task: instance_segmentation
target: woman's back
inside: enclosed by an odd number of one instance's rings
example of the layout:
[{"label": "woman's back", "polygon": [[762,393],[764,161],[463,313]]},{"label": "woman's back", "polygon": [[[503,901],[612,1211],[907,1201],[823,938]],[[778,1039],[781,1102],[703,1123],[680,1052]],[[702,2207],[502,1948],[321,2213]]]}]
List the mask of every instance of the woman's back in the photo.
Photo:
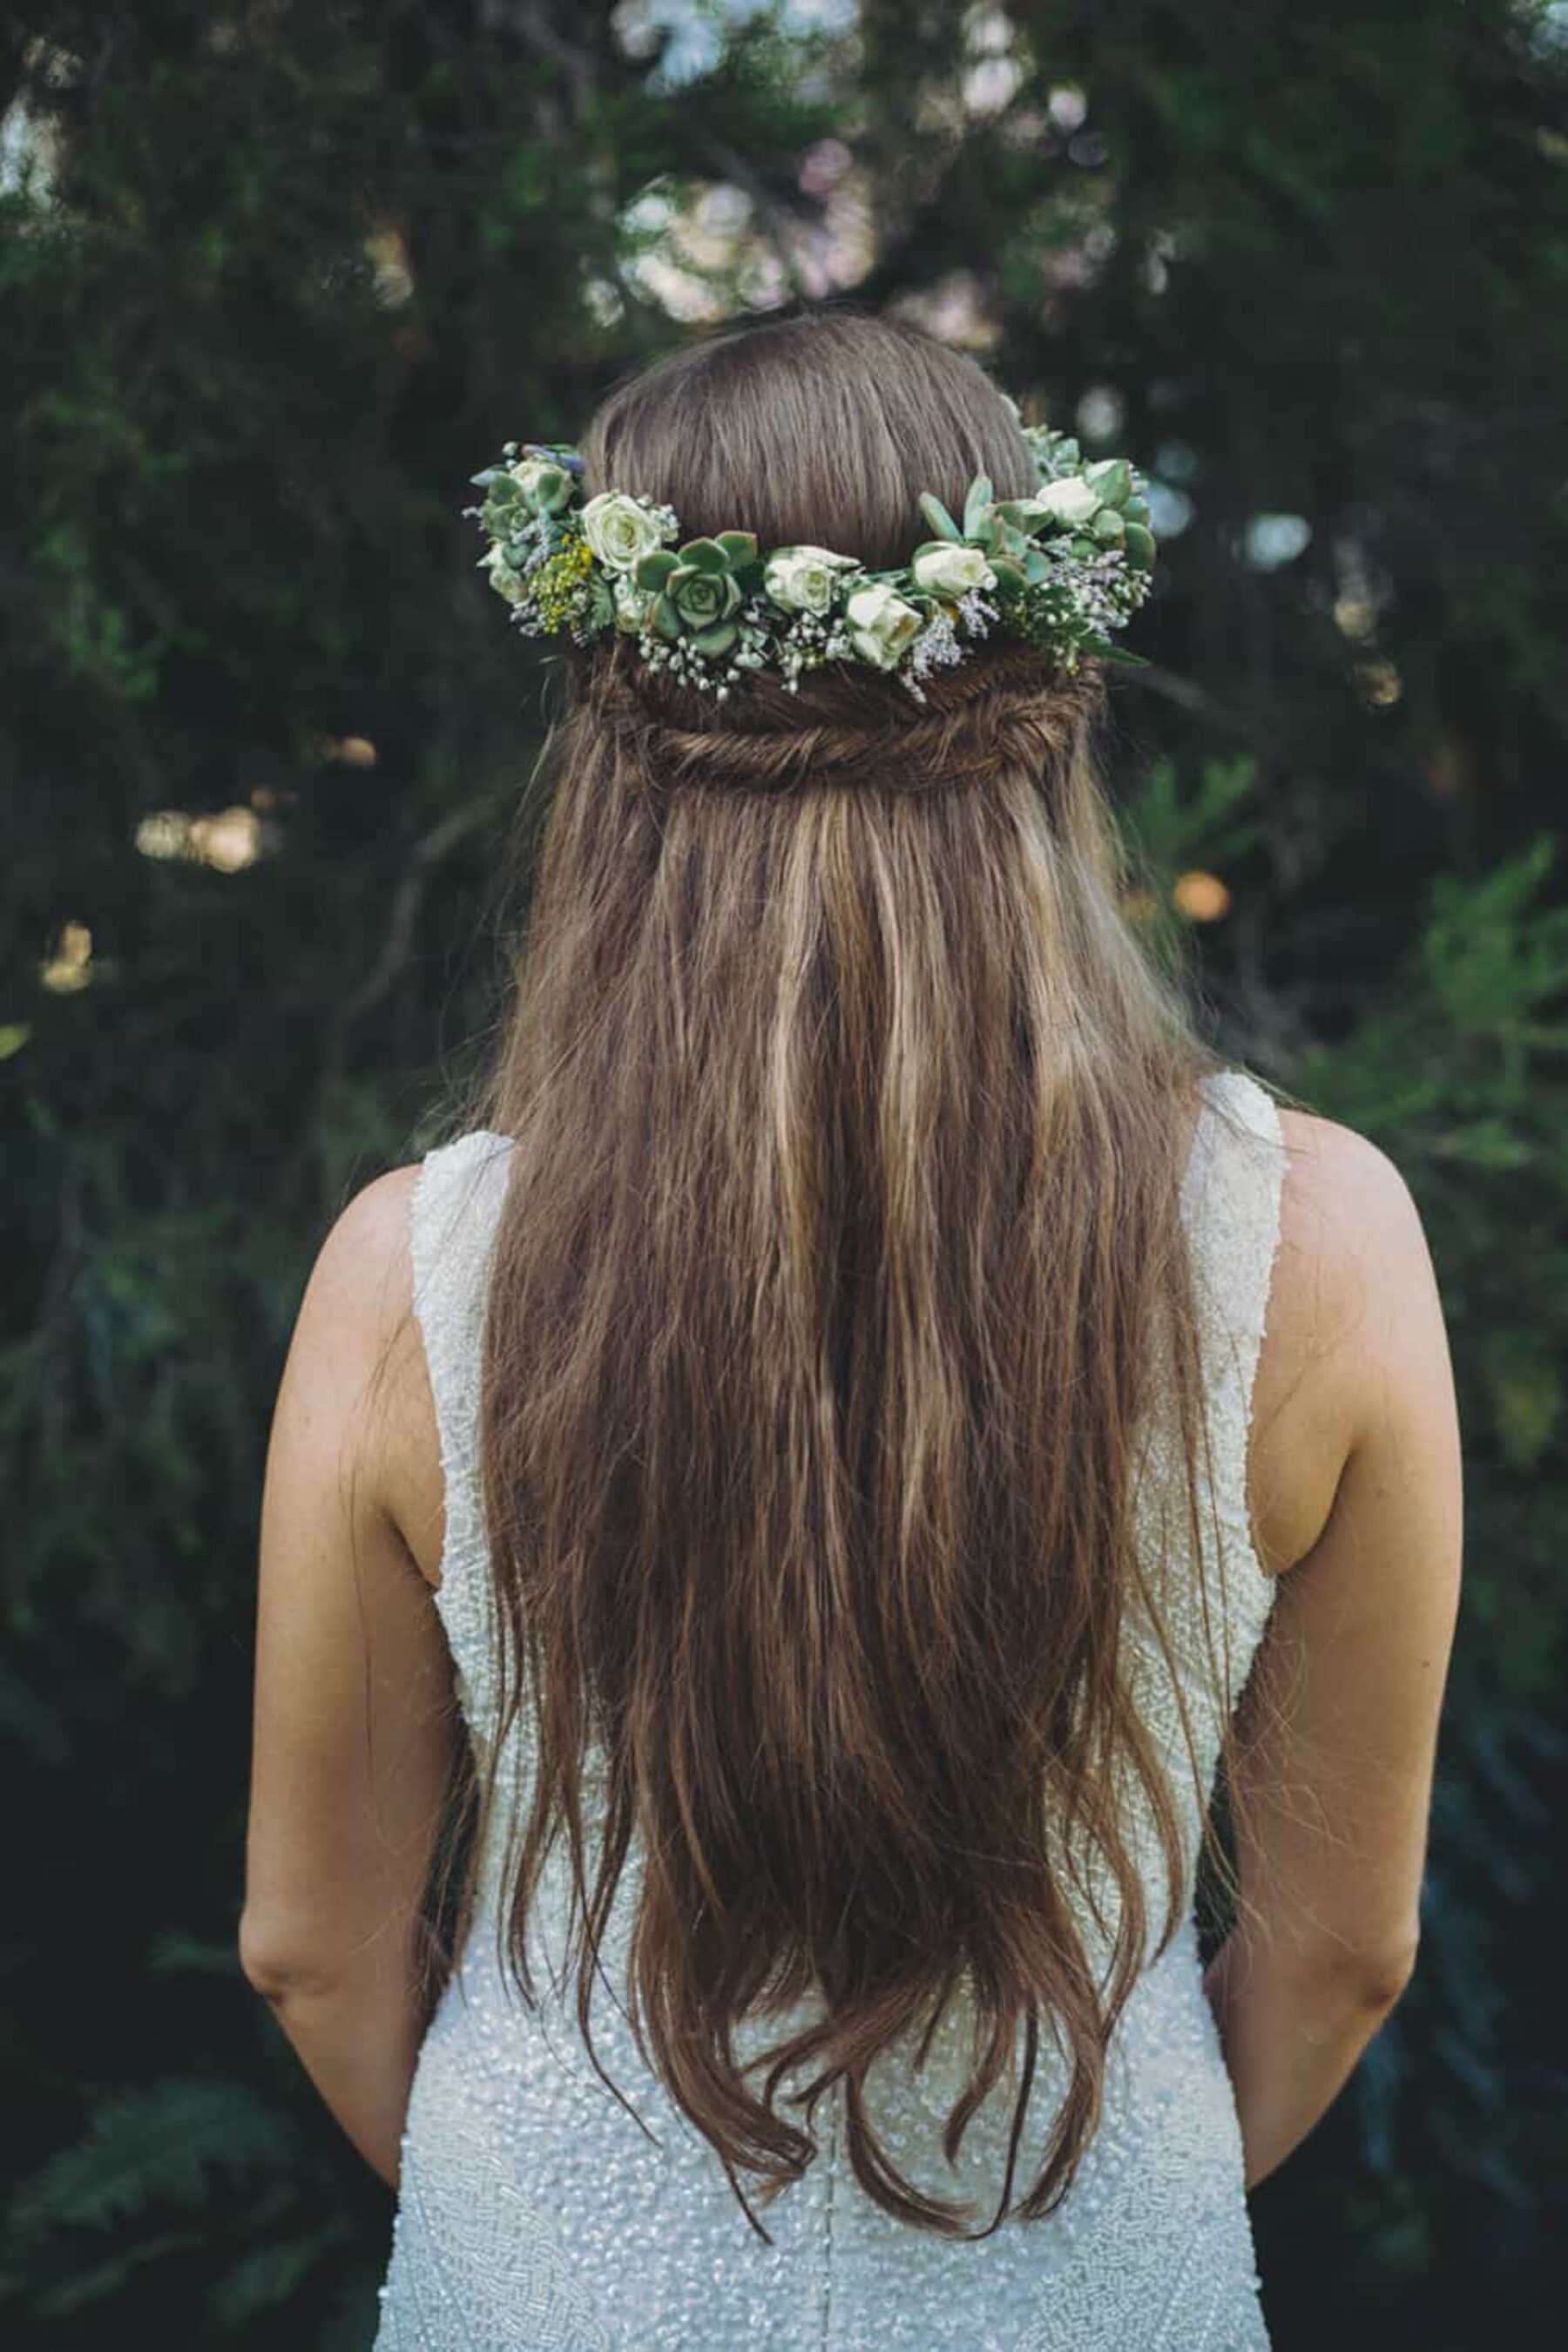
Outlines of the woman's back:
[{"label": "woman's back", "polygon": [[[1100,2126],[1064,2205],[1042,2222],[1010,2221],[978,2243],[910,2231],[867,2199],[843,2161],[843,2105],[821,2114],[822,2158],[766,2212],[773,2247],[752,2233],[711,2149],[648,2074],[622,2014],[621,1960],[638,1875],[629,1867],[602,1952],[614,1991],[595,1991],[593,2038],[606,2072],[664,2145],[655,2145],[597,2077],[578,2032],[564,1958],[570,1879],[546,1868],[533,1959],[547,1990],[537,2016],[510,1996],[493,1953],[498,1853],[487,1857],[475,1925],[426,2042],[410,2108],[395,2253],[384,2291],[382,2352],[406,2346],[700,2347],[1249,2347],[1262,2345],[1236,2111],[1202,1978],[1190,1909],[1202,1787],[1212,1781],[1220,1727],[1205,1719],[1205,1633],[1195,1564],[1173,1538],[1175,1446],[1157,1405],[1149,1421],[1138,1517],[1146,1570],[1164,1581],[1167,1636],[1183,1674],[1198,1766],[1194,1777],[1162,1648],[1133,1621],[1134,1688],[1179,1789],[1189,1866],[1184,1927],[1140,1981],[1118,2024]],[[1182,1194],[1200,1300],[1215,1542],[1210,1589],[1224,1591],[1228,1701],[1238,1698],[1275,1594],[1247,1537],[1247,1421],[1278,1243],[1286,1151],[1279,1112],[1256,1080],[1229,1071],[1207,1079]],[[504,1138],[477,1132],[427,1156],[413,1199],[414,1280],[447,1481],[438,1598],[467,1719],[481,1737],[493,1705],[497,1654],[475,1465],[486,1276],[510,1156]],[[869,2077],[867,2101],[901,2169],[922,2188],[995,2209],[1013,2101],[1002,2084],[971,2124],[953,2171],[941,2155],[942,2128],[969,2074],[965,2004],[953,2003],[918,2072],[908,2049],[888,2052]],[[1039,2061],[1019,2164],[1037,2173],[1064,2084],[1048,2049]],[[749,2053],[777,2042],[809,2009],[743,2026]],[[1163,1903],[1159,1843],[1146,1824],[1142,1842],[1152,1919]],[[510,1768],[527,1786],[527,1749],[514,1736]]]}]

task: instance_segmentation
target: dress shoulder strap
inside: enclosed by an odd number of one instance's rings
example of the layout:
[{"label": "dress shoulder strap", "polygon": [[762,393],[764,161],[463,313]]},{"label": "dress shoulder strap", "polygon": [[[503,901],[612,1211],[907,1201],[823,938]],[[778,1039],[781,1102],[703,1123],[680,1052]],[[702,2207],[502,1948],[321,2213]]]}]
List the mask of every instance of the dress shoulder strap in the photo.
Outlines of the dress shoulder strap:
[{"label": "dress shoulder strap", "polygon": [[1247,1472],[1255,1379],[1266,1328],[1279,1237],[1286,1145],[1278,1107],[1264,1086],[1244,1070],[1230,1068],[1209,1074],[1203,1082],[1204,1099],[1183,1187],[1183,1212],[1189,1239],[1201,1335],[1215,1506],[1226,1549],[1242,1573],[1273,1594],[1255,1555],[1247,1514]]},{"label": "dress shoulder strap", "polygon": [[1203,1082],[1204,1100],[1184,1185],[1184,1207],[1203,1282],[1205,1304],[1217,1328],[1221,1327],[1234,1346],[1248,1396],[1265,1328],[1272,1273],[1279,1241],[1285,1147],[1282,1125],[1273,1098],[1262,1084],[1242,1069],[1229,1068],[1210,1074]]},{"label": "dress shoulder strap", "polygon": [[510,1138],[478,1129],[425,1154],[414,1188],[409,1213],[414,1308],[423,1340],[437,1430],[444,1481],[445,1530],[437,1604],[458,1669],[459,1698],[471,1724],[480,1683],[488,1684],[489,1580],[484,1570],[485,1540],[478,1465],[482,1346],[490,1268],[513,1150]]}]

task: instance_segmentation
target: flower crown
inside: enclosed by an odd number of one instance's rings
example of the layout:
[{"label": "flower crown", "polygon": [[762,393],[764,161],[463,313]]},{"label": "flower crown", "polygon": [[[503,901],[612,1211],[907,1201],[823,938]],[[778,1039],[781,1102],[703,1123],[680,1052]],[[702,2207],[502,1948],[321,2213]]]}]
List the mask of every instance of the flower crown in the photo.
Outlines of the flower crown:
[{"label": "flower crown", "polygon": [[613,630],[635,636],[648,667],[724,700],[749,672],[770,671],[793,693],[803,673],[835,660],[858,662],[897,676],[919,702],[930,671],[963,662],[970,644],[997,630],[1076,667],[1083,656],[1142,667],[1142,661],[1108,642],[1146,600],[1155,549],[1144,478],[1122,457],[1083,464],[1076,439],[1019,421],[1037,467],[1038,488],[1028,498],[996,500],[985,476],[972,480],[958,520],[929,491],[918,502],[932,533],[900,568],[874,572],[854,558],[808,544],[762,551],[754,533],[739,530],[685,540],[673,509],[638,495],[610,488],[580,505],[584,459],[571,446],[507,443],[501,461],[473,478],[485,500],[472,509],[489,543],[480,565],[526,635],[566,634],[582,646]]}]

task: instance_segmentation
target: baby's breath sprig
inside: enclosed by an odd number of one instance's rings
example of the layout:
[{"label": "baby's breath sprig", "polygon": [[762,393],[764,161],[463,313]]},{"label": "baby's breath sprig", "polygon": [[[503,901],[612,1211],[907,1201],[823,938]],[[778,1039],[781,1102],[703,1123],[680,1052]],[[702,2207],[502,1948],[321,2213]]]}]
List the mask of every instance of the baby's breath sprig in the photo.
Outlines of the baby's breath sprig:
[{"label": "baby's breath sprig", "polygon": [[723,701],[754,674],[774,674],[792,693],[809,671],[840,660],[895,674],[919,702],[932,671],[962,663],[975,643],[996,632],[1051,654],[1071,669],[1084,657],[1142,666],[1110,642],[1148,597],[1155,550],[1145,481],[1125,458],[1084,463],[1076,439],[1019,420],[1039,478],[1032,496],[998,501],[984,476],[972,480],[958,518],[929,491],[918,502],[931,532],[901,567],[873,572],[855,558],[809,544],[762,551],[753,533],[734,530],[683,541],[677,514],[659,501],[612,488],[581,503],[584,459],[566,445],[507,443],[500,462],[474,478],[484,502],[472,509],[489,542],[480,565],[526,635],[566,634],[583,646],[613,630],[632,635],[647,667]]}]

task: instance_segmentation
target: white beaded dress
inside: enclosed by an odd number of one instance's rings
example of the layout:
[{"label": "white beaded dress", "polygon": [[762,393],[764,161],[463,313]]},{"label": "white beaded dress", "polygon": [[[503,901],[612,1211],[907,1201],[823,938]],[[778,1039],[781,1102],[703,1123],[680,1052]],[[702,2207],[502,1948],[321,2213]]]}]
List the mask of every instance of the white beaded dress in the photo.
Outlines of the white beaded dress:
[{"label": "white beaded dress", "polygon": [[[1183,1930],[1137,1983],[1110,2046],[1101,2122],[1063,2205],[1040,2222],[1009,2219],[984,2239],[947,2239],[901,2223],[864,2195],[844,2155],[839,2093],[825,2094],[815,2118],[819,2156],[761,2215],[773,2244],[752,2230],[714,2151],[651,2075],[601,1982],[592,2003],[596,2052],[647,2132],[602,2084],[582,2043],[563,1962],[568,1881],[559,1845],[549,1862],[531,1934],[541,2009],[531,2012],[504,1985],[494,1960],[497,1859],[482,1864],[480,1910],[420,2050],[403,2138],[401,2184],[374,2352],[1267,2352],[1233,2093],[1203,1987],[1192,1906],[1201,1813],[1169,1666],[1135,1620],[1128,1631],[1142,1715],[1170,1756],[1189,1855]],[[1198,1286],[1213,1469],[1205,1550],[1222,1572],[1226,1704],[1238,1700],[1274,1595],[1249,1542],[1244,1494],[1252,1391],[1278,1240],[1285,1144],[1272,1097],[1241,1070],[1208,1077],[1181,1193]],[[481,1129],[426,1154],[415,1191],[411,1231],[416,1306],[426,1351],[446,1475],[447,1533],[437,1602],[469,1736],[481,1739],[496,1675],[476,1454],[485,1286],[511,1147]],[[953,2170],[941,2154],[940,2129],[968,2073],[963,2002],[953,2000],[919,2074],[896,2050],[871,2070],[868,2105],[901,2170],[934,2193],[968,2199],[978,2228],[996,2212],[1015,2095],[1005,2076],[970,2125]],[[1141,1547],[1161,1576],[1207,1791],[1219,1753],[1215,1702],[1203,1706],[1197,1578],[1171,1474],[1175,1446],[1156,1406],[1147,1423],[1135,1496]],[[1037,2178],[1060,2063],[1043,2033],[1013,2197]],[[634,1842],[604,1955],[614,1982],[637,1885]],[[773,2043],[807,2008],[738,2032],[742,2056]],[[1147,1844],[1151,1922],[1163,1925],[1168,1887],[1152,1840]],[[515,1738],[504,1768],[525,1790],[530,1761]]]}]

